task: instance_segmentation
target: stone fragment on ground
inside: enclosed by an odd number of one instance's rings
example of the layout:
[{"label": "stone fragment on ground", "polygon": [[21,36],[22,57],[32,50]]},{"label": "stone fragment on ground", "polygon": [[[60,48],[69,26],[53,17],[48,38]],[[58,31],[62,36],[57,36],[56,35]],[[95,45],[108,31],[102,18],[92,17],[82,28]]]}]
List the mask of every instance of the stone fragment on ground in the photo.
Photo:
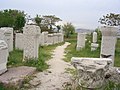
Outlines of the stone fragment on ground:
[{"label": "stone fragment on ground", "polygon": [[8,71],[1,75],[0,76],[0,82],[4,84],[5,85],[13,85],[19,88],[20,87],[22,86],[22,82],[24,81],[25,77],[32,75],[34,72],[35,74],[36,68],[32,67],[25,66],[21,66],[19,67],[9,68]]}]

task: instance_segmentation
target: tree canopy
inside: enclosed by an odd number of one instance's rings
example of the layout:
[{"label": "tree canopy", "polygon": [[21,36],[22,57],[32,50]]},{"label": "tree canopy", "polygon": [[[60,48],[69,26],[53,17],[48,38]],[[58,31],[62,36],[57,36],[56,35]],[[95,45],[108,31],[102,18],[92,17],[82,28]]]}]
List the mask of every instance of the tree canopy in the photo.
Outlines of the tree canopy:
[{"label": "tree canopy", "polygon": [[[42,31],[46,31],[53,32],[52,30],[53,30],[52,26],[57,26],[55,24],[55,23],[60,21],[62,20],[54,15],[43,15],[45,16],[36,15],[35,20],[38,26],[40,26],[40,27]],[[56,28],[57,28],[58,27],[56,27]]]},{"label": "tree canopy", "polygon": [[75,27],[71,24],[73,23],[66,23],[68,24],[64,24],[63,29],[63,30],[65,34],[66,38],[69,38],[71,33],[72,35],[75,31]]},{"label": "tree canopy", "polygon": [[109,13],[111,14],[103,15],[103,17],[99,19],[99,22],[102,24],[110,26],[120,26],[120,14],[119,14]]},{"label": "tree canopy", "polygon": [[7,9],[5,10],[0,11],[0,27],[13,27],[15,29],[22,29],[22,28],[25,24],[25,15],[23,11],[17,10],[13,10],[9,9],[8,11]]}]

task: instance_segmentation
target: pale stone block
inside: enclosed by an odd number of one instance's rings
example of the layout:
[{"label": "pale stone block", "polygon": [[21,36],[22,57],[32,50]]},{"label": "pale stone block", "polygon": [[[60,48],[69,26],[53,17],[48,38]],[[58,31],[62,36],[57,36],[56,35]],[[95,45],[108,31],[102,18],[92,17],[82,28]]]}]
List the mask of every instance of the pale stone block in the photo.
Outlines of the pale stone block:
[{"label": "pale stone block", "polygon": [[24,48],[24,37],[23,33],[16,33],[15,40],[15,48],[18,49],[23,50]]},{"label": "pale stone block", "polygon": [[102,88],[100,87],[104,86],[104,82],[106,74],[106,73],[109,69],[111,67],[112,61],[111,59],[105,58],[77,58],[73,57],[72,56],[71,61],[73,65],[77,70],[78,78],[77,78],[78,80],[78,84],[82,87],[86,88],[87,89],[91,89]]},{"label": "pale stone block", "polygon": [[64,42],[63,41],[63,34],[62,33],[58,33],[58,43]]},{"label": "pale stone block", "polygon": [[79,50],[85,47],[85,42],[86,34],[84,33],[78,33],[77,38],[77,45],[76,49]]},{"label": "pale stone block", "polygon": [[93,32],[93,43],[96,43],[97,41],[97,32]]},{"label": "pale stone block", "polygon": [[7,69],[7,61],[9,53],[8,52],[8,47],[7,43],[3,40],[0,40],[0,74],[4,73]]},{"label": "pale stone block", "polygon": [[42,32],[39,38],[39,41],[41,46],[44,46],[45,45],[44,41],[45,43],[44,38],[44,34]]},{"label": "pale stone block", "polygon": [[48,37],[48,32],[42,32],[42,39],[43,45],[47,45]]},{"label": "pale stone block", "polygon": [[53,35],[54,39],[54,44],[57,44],[58,42],[58,36],[55,32]]},{"label": "pale stone block", "polygon": [[9,52],[13,51],[13,28],[8,27],[4,27],[2,28],[1,28],[0,32],[5,35],[5,40],[8,45],[8,48]]},{"label": "pale stone block", "polygon": [[101,52],[100,57],[103,58],[111,58],[113,61],[114,62],[115,51],[115,47],[117,40],[117,38],[116,37],[118,28],[114,27],[109,27],[111,26],[107,27],[108,26],[104,27],[101,27],[102,37],[101,48]]},{"label": "pale stone block", "polygon": [[24,43],[24,52],[23,57],[24,55],[24,60],[27,59],[38,59],[39,44],[39,39],[40,31],[41,31],[39,27],[35,25],[27,25],[23,28],[24,40],[25,40]]},{"label": "pale stone block", "polygon": [[48,34],[48,42],[47,40],[48,45],[53,45],[54,43],[54,41],[53,34]]}]

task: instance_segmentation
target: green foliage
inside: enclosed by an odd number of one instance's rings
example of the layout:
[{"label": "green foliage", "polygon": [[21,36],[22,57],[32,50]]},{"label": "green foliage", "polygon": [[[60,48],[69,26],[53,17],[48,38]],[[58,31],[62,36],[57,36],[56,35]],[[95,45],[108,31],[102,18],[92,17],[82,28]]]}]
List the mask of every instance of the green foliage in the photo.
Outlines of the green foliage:
[{"label": "green foliage", "polygon": [[5,9],[7,10],[0,11],[0,27],[14,27],[12,28],[22,30],[20,29],[24,26],[25,22],[25,15],[23,11],[18,10],[14,10],[8,9],[10,10]]},{"label": "green foliage", "polygon": [[35,23],[36,22],[38,26],[40,26],[42,19],[43,18],[38,15],[36,15],[35,19]]},{"label": "green foliage", "polygon": [[8,65],[9,67],[14,66],[18,66],[22,65],[23,57],[23,51],[22,50],[14,49],[13,51],[9,53],[8,61]]},{"label": "green foliage", "polygon": [[102,24],[110,26],[119,26],[120,24],[120,14],[110,13],[111,14],[103,15],[103,17],[99,19],[99,22]]},{"label": "green foliage", "polygon": [[115,66],[120,67],[120,38],[118,38],[117,41],[115,52],[115,64],[114,62]]},{"label": "green foliage", "polygon": [[65,33],[65,37],[67,38],[71,37],[69,36],[74,33],[75,29],[75,27],[71,24],[73,23],[66,23],[68,24],[64,24],[63,29],[63,30]]},{"label": "green foliage", "polygon": [[111,82],[109,81],[107,85],[106,85],[104,90],[120,90],[120,83],[118,84],[117,84],[113,82]]},{"label": "green foliage", "polygon": [[[53,31],[52,25],[55,26],[56,26],[55,23],[60,21],[62,20],[54,15],[49,15],[41,16],[37,15],[35,18],[35,20],[38,26],[40,26],[40,27],[43,33],[43,31],[53,32],[52,29]],[[47,27],[50,26],[50,28]]]}]

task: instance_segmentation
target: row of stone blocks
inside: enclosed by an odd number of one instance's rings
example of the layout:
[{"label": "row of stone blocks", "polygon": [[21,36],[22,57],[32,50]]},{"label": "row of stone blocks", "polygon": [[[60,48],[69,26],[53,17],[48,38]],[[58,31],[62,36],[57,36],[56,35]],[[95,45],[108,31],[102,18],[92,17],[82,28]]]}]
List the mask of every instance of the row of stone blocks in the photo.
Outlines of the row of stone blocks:
[{"label": "row of stone blocks", "polygon": [[[39,40],[38,41],[40,46],[49,45],[51,45],[63,42],[64,40],[64,35],[62,33],[58,33],[48,34],[48,32],[42,32],[41,34],[40,32],[38,36]],[[25,39],[25,35],[21,33],[16,33],[15,42],[15,48],[22,50],[24,49],[24,41],[26,44]],[[31,35],[32,37],[32,34]]]},{"label": "row of stone blocks", "polygon": [[[63,42],[64,37],[62,33],[61,33],[48,34],[48,32],[43,32],[41,35],[41,31],[39,27],[35,25],[25,25],[25,27],[23,27],[23,33],[18,33],[16,34],[15,43],[15,47],[18,49],[23,50],[24,54],[23,52],[23,60],[28,59],[38,59],[39,44],[40,45],[50,45],[58,43]],[[13,28],[6,27],[4,28],[0,28],[0,74],[4,73],[7,69],[6,67],[7,61],[9,54],[9,52],[13,51]]]}]

